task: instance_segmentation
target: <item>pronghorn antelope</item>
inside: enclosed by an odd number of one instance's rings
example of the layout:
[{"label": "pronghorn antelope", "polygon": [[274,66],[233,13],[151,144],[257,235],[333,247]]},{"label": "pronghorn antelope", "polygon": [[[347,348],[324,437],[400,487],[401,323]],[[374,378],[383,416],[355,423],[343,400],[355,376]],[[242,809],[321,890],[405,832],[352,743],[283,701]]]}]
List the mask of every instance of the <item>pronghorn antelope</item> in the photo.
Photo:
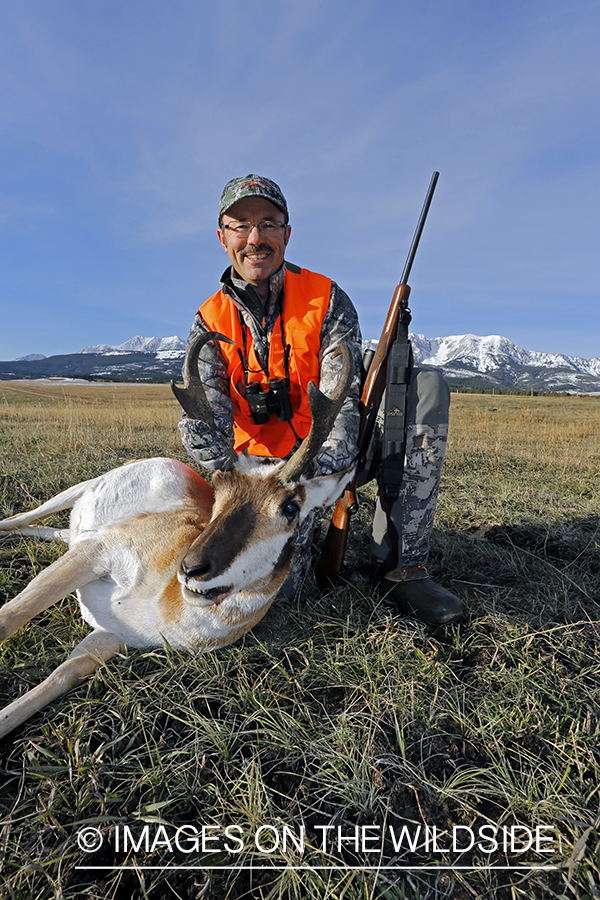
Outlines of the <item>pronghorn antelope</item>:
[{"label": "pronghorn antelope", "polygon": [[[94,629],[45,681],[0,711],[0,738],[83,680],[126,646],[134,648],[160,646],[165,641],[177,649],[210,649],[225,646],[244,634],[264,616],[290,571],[294,549],[293,535],[297,526],[312,509],[331,504],[340,495],[352,472],[307,479],[303,473],[327,437],[347,393],[352,376],[349,350],[343,347],[340,380],[328,399],[311,382],[309,391],[312,425],[308,435],[291,459],[260,464],[231,450],[230,470],[215,474],[212,487],[190,467],[173,459],[157,458],[134,462],[67,489],[38,508],[0,522],[0,532],[64,539],[70,547],[60,559],[36,576],[24,590],[0,610],[0,639],[7,639],[25,623],[72,591],[76,591],[84,620]],[[198,374],[198,353],[207,339],[229,340],[218,333],[201,336],[189,349],[184,366],[184,388],[172,386],[181,406],[191,418],[201,418],[214,429],[214,420]],[[51,514],[72,508],[68,531],[35,526]]]}]

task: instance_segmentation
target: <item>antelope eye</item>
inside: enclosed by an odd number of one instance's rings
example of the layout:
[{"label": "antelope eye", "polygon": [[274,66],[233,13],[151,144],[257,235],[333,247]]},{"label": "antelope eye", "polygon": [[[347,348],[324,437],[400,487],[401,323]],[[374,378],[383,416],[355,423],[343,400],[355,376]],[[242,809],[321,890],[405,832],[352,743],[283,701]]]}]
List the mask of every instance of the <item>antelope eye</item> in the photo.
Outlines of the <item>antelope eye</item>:
[{"label": "antelope eye", "polygon": [[300,506],[296,501],[292,500],[288,500],[281,506],[281,511],[286,518],[290,521],[297,516],[300,510]]}]

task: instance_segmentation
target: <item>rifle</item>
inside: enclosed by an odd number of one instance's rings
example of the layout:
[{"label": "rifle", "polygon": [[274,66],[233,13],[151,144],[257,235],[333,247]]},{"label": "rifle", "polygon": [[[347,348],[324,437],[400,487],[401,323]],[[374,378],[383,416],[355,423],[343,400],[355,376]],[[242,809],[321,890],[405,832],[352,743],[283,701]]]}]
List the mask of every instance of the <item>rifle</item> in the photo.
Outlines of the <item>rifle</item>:
[{"label": "rifle", "polygon": [[408,303],[410,288],[407,283],[439,175],[434,171],[400,281],[396,287],[379,342],[375,351],[367,350],[363,359],[364,382],[359,405],[360,417],[358,444],[358,465],[355,475],[336,504],[315,573],[317,583],[322,590],[335,588],[344,562],[351,516],[358,508],[356,493],[357,476],[365,464],[367,449],[371,440],[376,419],[384,390],[390,379],[396,385],[401,385],[400,391],[393,396],[393,408],[387,409],[390,405],[386,395],[386,428],[382,483],[385,503],[390,504],[397,498],[402,476],[406,435],[406,401],[412,366],[412,354],[408,333],[411,315]]}]

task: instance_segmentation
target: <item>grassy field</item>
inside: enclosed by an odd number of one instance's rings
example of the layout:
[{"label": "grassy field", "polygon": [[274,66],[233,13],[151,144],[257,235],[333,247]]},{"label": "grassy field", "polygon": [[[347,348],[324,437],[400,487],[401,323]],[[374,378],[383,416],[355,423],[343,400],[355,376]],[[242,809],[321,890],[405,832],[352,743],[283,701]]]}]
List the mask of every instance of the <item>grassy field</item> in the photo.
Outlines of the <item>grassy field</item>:
[{"label": "grassy field", "polygon": [[[396,615],[359,575],[335,595],[320,596],[310,576],[294,603],[277,605],[243,642],[213,653],[187,655],[164,649],[128,652],[0,743],[0,896],[17,900],[40,898],[201,898],[386,898],[468,898],[597,900],[600,896],[600,648],[600,398],[456,394],[429,569],[434,577],[464,597],[469,617],[458,626],[435,629]],[[64,385],[0,383],[0,517],[31,507],[71,484],[137,457],[164,455],[185,459],[176,430],[177,410],[166,386]],[[16,634],[0,650],[0,704],[35,685],[58,664],[85,632],[72,596]],[[61,546],[6,536],[0,540],[0,595],[6,601],[62,552]],[[354,526],[348,557],[352,563],[367,559],[374,494],[366,490]]]}]

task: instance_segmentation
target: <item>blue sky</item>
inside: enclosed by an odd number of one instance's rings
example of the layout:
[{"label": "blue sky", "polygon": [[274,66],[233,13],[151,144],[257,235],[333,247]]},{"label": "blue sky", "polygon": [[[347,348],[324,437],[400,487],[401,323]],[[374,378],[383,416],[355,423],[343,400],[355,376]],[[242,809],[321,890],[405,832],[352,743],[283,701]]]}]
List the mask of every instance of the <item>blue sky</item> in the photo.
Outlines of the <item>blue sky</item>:
[{"label": "blue sky", "polygon": [[312,0],[168,0],[2,0],[0,16],[0,360],[32,353],[69,353],[95,343],[118,344],[135,335],[185,337],[198,305],[216,289],[227,259],[216,240],[216,209],[222,186],[230,177],[255,172],[275,178],[288,198],[293,229],[287,259],[336,279],[355,301],[365,337],[378,338],[433,170],[441,176],[411,278],[413,330],[432,337],[466,333],[504,335],[527,349],[600,356],[600,51],[600,3],[596,0]]}]

